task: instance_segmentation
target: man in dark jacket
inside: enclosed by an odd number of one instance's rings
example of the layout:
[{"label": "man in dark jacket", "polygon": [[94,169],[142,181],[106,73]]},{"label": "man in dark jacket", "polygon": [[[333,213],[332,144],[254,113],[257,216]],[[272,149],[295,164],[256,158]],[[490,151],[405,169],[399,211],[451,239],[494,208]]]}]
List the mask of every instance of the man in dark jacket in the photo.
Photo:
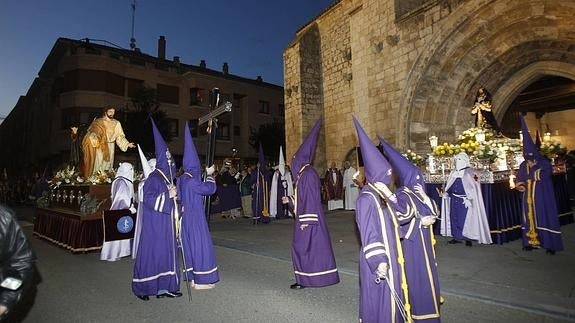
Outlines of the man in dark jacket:
[{"label": "man in dark jacket", "polygon": [[20,299],[25,286],[29,285],[32,279],[34,257],[31,249],[26,237],[17,222],[13,211],[0,205],[0,262],[1,266],[0,279],[0,321],[4,320]]}]

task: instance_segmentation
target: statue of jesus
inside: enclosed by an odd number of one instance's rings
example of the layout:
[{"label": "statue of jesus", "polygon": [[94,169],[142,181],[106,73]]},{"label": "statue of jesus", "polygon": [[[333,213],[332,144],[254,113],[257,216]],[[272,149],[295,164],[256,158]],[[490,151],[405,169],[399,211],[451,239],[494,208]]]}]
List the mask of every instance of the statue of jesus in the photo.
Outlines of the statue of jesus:
[{"label": "statue of jesus", "polygon": [[115,143],[123,152],[130,148],[135,148],[135,144],[128,141],[125,136],[120,122],[114,118],[115,111],[114,107],[109,106],[104,108],[103,115],[92,122],[87,130],[82,142],[83,158],[82,172],[83,176],[87,178],[100,171],[112,170],[114,165],[114,161]]}]

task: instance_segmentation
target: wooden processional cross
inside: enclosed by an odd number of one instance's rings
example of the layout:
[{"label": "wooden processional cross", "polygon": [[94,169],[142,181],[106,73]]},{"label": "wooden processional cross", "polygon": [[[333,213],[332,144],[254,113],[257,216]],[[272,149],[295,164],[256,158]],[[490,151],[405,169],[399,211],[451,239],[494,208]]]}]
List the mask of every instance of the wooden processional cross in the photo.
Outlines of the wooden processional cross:
[{"label": "wooden processional cross", "polygon": [[[210,112],[207,114],[199,118],[198,122],[198,126],[207,123],[208,142],[205,163],[206,167],[210,167],[214,163],[215,147],[216,140],[217,117],[226,112],[230,112],[233,104],[228,101],[220,105],[220,94],[218,88],[213,88],[210,94]],[[210,220],[211,204],[211,196],[207,195],[204,200],[206,218],[209,224]],[[204,174],[204,181],[207,176],[207,174]]]}]

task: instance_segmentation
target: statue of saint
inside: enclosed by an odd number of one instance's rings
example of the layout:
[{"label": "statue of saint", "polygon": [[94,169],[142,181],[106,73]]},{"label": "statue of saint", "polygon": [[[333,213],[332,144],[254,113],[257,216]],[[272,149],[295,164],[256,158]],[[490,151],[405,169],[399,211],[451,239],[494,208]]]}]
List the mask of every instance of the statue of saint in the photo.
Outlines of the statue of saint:
[{"label": "statue of saint", "polygon": [[125,136],[120,122],[114,118],[115,108],[111,107],[105,107],[101,117],[95,119],[88,128],[82,142],[83,157],[82,174],[87,178],[100,171],[112,170],[114,165],[114,161],[115,143],[123,152],[130,148],[135,148],[135,145],[127,140]]},{"label": "statue of saint", "polygon": [[483,87],[480,87],[477,93],[473,108],[471,112],[475,117],[475,127],[485,128],[489,128],[497,132],[501,132],[497,124],[497,122],[492,111],[491,96],[489,92]]}]

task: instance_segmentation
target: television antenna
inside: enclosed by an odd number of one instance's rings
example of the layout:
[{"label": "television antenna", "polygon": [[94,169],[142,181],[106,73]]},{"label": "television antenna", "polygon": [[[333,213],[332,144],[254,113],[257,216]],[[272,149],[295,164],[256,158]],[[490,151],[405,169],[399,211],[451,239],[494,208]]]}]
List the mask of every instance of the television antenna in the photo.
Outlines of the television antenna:
[{"label": "television antenna", "polygon": [[136,41],[134,33],[135,29],[135,18],[136,4],[136,0],[132,0],[131,6],[132,12],[132,20],[130,44],[130,47],[133,51],[136,47]]}]

